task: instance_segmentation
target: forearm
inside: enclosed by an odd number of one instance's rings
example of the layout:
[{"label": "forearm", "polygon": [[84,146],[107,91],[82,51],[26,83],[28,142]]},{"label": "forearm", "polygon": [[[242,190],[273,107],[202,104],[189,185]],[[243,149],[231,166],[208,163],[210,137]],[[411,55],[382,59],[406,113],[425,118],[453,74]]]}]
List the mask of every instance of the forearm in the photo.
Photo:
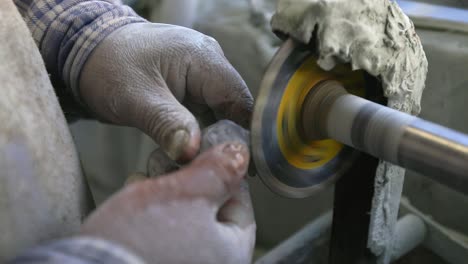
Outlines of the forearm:
[{"label": "forearm", "polygon": [[42,246],[30,250],[10,261],[6,264],[31,264],[35,263],[48,264],[60,264],[64,263],[83,264],[145,264],[142,260],[125,249],[113,243],[104,240],[88,237],[80,237],[61,240]]},{"label": "forearm", "polygon": [[74,96],[74,100],[80,101],[80,94],[78,90],[80,74],[84,64],[93,50],[105,37],[118,28],[131,23],[144,22],[145,20],[137,15],[130,7],[123,5],[117,0],[13,0],[25,20],[40,51],[52,80],[56,89],[66,89],[66,91],[57,91],[59,95],[67,93]]}]

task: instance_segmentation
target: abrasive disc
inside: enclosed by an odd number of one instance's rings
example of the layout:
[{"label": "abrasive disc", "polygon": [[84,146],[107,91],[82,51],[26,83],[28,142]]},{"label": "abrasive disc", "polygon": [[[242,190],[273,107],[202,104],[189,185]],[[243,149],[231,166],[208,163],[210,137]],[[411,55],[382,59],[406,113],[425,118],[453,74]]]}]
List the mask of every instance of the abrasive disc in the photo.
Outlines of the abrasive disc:
[{"label": "abrasive disc", "polygon": [[261,85],[256,101],[251,129],[251,142],[253,157],[258,174],[264,183],[273,191],[284,196],[294,198],[301,198],[309,196],[333,182],[340,175],[348,169],[357,154],[354,150],[331,139],[310,141],[306,142],[301,135],[300,120],[303,102],[306,96],[316,84],[326,80],[338,80],[349,92],[364,97],[365,88],[364,72],[360,71],[353,71],[346,65],[336,67],[330,71],[324,71],[317,64],[317,59],[310,49],[292,40],[288,40],[281,47],[269,65]]}]

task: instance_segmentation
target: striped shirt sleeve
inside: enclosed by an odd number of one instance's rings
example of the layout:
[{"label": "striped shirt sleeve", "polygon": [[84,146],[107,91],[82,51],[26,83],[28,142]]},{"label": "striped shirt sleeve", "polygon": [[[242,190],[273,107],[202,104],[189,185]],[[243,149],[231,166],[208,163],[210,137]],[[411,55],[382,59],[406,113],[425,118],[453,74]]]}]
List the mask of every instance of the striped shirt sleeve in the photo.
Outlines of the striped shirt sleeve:
[{"label": "striped shirt sleeve", "polygon": [[79,100],[78,90],[80,73],[86,60],[92,51],[108,34],[121,27],[131,23],[146,22],[146,20],[137,15],[130,7],[124,5],[118,0],[13,0],[27,24],[44,60],[48,71],[54,79],[64,83],[68,90]]},{"label": "striped shirt sleeve", "polygon": [[18,256],[12,260],[8,261],[7,264],[92,264],[145,264],[145,262],[131,252],[120,246],[106,240],[99,239],[92,237],[77,237],[73,238],[63,239],[31,249]]}]

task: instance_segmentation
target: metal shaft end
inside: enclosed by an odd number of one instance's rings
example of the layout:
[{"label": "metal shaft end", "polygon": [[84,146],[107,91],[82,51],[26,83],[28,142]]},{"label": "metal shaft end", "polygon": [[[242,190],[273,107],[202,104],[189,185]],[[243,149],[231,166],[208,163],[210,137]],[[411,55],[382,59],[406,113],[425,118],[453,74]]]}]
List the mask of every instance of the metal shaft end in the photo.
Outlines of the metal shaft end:
[{"label": "metal shaft end", "polygon": [[301,112],[301,122],[299,122],[302,128],[299,128],[301,136],[307,141],[321,140],[328,138],[326,134],[326,129],[327,115],[335,100],[341,96],[348,93],[340,82],[332,80],[327,80],[319,83],[313,87],[306,97]]}]

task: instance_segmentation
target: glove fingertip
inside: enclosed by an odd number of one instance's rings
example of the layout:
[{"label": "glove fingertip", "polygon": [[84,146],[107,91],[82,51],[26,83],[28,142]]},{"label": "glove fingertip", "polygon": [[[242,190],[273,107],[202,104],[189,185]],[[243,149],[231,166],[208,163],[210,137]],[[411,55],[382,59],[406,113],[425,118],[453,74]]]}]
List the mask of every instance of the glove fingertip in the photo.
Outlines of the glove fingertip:
[{"label": "glove fingertip", "polygon": [[166,150],[170,158],[180,163],[185,163],[191,160],[198,154],[200,146],[200,132],[198,129],[194,129],[188,133],[187,130],[183,129],[176,131],[172,137],[171,142]]}]

